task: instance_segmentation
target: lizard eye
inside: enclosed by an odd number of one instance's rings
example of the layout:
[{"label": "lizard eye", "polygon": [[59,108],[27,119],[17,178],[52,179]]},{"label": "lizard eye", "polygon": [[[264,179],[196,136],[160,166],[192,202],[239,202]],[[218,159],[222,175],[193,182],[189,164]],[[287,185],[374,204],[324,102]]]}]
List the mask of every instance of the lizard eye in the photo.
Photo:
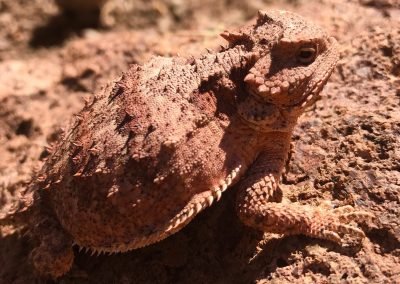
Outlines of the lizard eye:
[{"label": "lizard eye", "polygon": [[297,58],[299,62],[303,64],[307,64],[311,63],[315,60],[317,51],[316,52],[316,48],[314,47],[306,46],[308,47],[301,47],[298,52],[297,54]]}]

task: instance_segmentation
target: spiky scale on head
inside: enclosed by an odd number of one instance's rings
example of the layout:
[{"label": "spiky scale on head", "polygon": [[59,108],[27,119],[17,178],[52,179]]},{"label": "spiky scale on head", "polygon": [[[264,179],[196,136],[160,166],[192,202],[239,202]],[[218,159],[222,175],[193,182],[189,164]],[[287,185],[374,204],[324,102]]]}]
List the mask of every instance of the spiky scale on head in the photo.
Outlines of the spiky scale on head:
[{"label": "spiky scale on head", "polygon": [[[338,57],[336,41],[321,29],[296,14],[284,11],[259,12],[258,21],[259,26],[252,35],[252,40],[255,44],[268,46],[267,50],[257,61],[246,76],[245,81],[250,92],[268,102],[285,107],[300,105],[308,98],[310,104],[317,98],[318,94],[335,66]],[[276,36],[271,39],[268,33],[271,26],[277,27]],[[228,39],[237,41],[238,36]],[[310,101],[310,95],[314,100]],[[269,36],[264,37],[265,33]],[[266,25],[260,23],[269,23]]]},{"label": "spiky scale on head", "polygon": [[239,114],[254,127],[261,130],[268,131],[274,130],[289,131],[305,108],[313,104],[318,98],[319,94],[329,77],[338,59],[338,54],[336,40],[326,34],[323,30],[296,14],[285,11],[260,11],[255,25],[244,27],[232,32],[226,32],[221,35],[227,39],[231,46],[244,45],[251,49],[253,54],[257,54],[243,79],[247,91],[250,96],[244,96],[239,99]]}]

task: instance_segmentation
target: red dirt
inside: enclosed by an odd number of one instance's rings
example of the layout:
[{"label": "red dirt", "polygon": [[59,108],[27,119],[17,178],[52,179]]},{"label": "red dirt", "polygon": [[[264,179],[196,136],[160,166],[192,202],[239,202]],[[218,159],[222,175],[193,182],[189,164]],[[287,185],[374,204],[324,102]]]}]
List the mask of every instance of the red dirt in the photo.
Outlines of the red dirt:
[{"label": "red dirt", "polygon": [[[257,9],[282,8],[297,12],[325,27],[341,44],[341,59],[319,102],[302,117],[294,135],[293,152],[283,180],[283,192],[290,200],[316,205],[330,199],[339,206],[348,204],[376,213],[377,221],[363,226],[367,237],[360,246],[340,247],[332,243],[300,236],[284,237],[256,232],[243,226],[236,217],[233,205],[235,189],[227,193],[222,201],[202,213],[182,231],[160,243],[129,253],[98,257],[76,251],[76,260],[72,271],[55,282],[66,283],[312,283],[400,283],[400,6],[400,2],[395,0],[365,1],[288,1],[280,4],[254,0],[248,1],[182,1],[178,0],[156,1],[112,0],[109,16],[114,24],[106,29],[71,25],[67,15],[60,15],[57,6],[50,0],[22,1],[0,0],[0,203],[6,208],[16,197],[35,167],[40,166],[47,153],[44,147],[59,137],[60,128],[83,104],[83,98],[100,89],[104,84],[120,74],[131,64],[145,62],[151,55],[198,54],[223,42],[217,35],[226,27],[239,25],[255,15]],[[0,283],[18,283],[45,282],[33,272],[28,256],[32,245],[22,229],[2,228],[0,247]]]}]

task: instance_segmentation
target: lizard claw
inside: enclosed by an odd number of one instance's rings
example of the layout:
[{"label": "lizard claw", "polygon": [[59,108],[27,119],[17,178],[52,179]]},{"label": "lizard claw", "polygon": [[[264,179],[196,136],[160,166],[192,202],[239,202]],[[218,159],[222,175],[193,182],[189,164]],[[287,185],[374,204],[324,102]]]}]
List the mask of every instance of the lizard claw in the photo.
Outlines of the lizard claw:
[{"label": "lizard claw", "polygon": [[326,239],[332,241],[336,243],[341,243],[341,237],[335,232],[328,230],[323,230],[322,233],[323,239]]},{"label": "lizard claw", "polygon": [[314,237],[325,239],[341,244],[342,242],[342,237],[339,235],[346,235],[346,234],[357,239],[357,240],[361,240],[365,237],[365,233],[360,229],[354,226],[338,223],[333,223],[335,224],[331,224],[331,228],[326,230],[322,230],[321,235],[317,235]]},{"label": "lizard claw", "polygon": [[315,226],[322,226],[323,230],[313,236],[333,241],[341,244],[342,240],[341,236],[346,235],[356,238],[357,240],[361,240],[365,237],[365,233],[360,229],[354,225],[349,223],[354,221],[357,222],[362,222],[371,220],[375,218],[374,214],[364,211],[358,211],[353,207],[349,205],[344,206],[333,209],[331,212],[323,213],[329,215],[325,217],[323,215],[319,217],[328,221],[321,222],[323,221],[316,222]]}]

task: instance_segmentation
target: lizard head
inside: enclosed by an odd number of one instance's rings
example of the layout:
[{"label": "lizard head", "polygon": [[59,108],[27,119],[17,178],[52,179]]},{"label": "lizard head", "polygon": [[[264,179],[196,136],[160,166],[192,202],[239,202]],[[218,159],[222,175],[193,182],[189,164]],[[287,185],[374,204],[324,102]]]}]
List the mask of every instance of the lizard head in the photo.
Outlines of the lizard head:
[{"label": "lizard head", "polygon": [[272,11],[264,12],[260,11],[255,25],[248,26],[233,32],[226,32],[221,35],[227,39],[231,46],[242,45],[252,54],[252,64],[244,78],[245,85],[249,93],[262,101],[282,109],[298,108],[302,109],[314,103],[333,70],[338,59],[337,46],[336,40],[314,24],[307,21],[299,15],[285,11]]}]

